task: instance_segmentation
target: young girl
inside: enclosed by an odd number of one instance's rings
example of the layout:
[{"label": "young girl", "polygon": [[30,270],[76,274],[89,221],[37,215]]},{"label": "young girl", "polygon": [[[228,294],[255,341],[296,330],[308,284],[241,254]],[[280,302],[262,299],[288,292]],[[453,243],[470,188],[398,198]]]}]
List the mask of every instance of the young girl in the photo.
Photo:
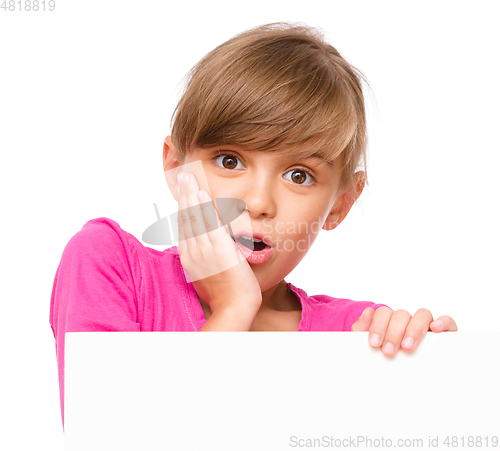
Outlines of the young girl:
[{"label": "young girl", "polygon": [[192,69],[187,86],[174,114],[172,132],[164,141],[163,162],[167,183],[178,204],[179,244],[161,252],[147,247],[108,218],[89,220],[66,246],[56,273],[52,294],[50,320],[56,340],[62,410],[64,387],[64,334],[72,331],[368,331],[369,343],[391,357],[401,348],[413,352],[427,331],[457,330],[454,320],[445,315],[435,321],[427,309],[419,309],[414,316],[403,310],[394,311],[383,305],[309,294],[284,280],[308,252],[321,229],[332,230],[343,221],[365,186],[366,173],[364,166],[366,147],[366,120],[360,74],[314,29],[284,24],[271,24],[242,33],[213,50]]}]

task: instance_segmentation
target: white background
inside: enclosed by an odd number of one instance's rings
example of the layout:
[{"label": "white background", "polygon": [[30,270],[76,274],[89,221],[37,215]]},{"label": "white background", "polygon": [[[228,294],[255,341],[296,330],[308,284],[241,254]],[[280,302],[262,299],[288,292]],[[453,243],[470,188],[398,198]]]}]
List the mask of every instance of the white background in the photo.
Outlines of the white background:
[{"label": "white background", "polygon": [[1,404],[8,417],[1,425],[0,442],[14,440],[7,449],[62,449],[62,435],[54,341],[48,320],[52,282],[65,244],[90,219],[104,216],[116,220],[122,228],[140,239],[144,229],[156,220],[153,202],[157,203],[162,217],[172,210],[161,163],[162,145],[185,73],[207,52],[230,37],[250,27],[277,21],[301,22],[324,29],[329,41],[369,79],[373,93],[368,95],[370,144],[369,187],[343,224],[335,231],[322,233],[308,255],[286,279],[307,292],[383,303],[413,312],[420,307],[428,307],[435,315],[450,314],[462,331],[499,331],[498,257],[499,253],[497,168],[500,162],[498,138],[500,66],[498,56],[499,33],[495,1],[462,2],[332,1],[283,2],[255,1],[239,6],[235,2],[86,1],[56,1],[55,12],[0,12],[0,126],[2,213],[2,339]]}]

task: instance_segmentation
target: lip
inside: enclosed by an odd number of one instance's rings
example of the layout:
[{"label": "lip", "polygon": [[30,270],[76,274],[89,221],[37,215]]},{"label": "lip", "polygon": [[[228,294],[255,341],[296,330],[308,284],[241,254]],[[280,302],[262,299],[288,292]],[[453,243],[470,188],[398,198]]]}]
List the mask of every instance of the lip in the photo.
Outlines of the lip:
[{"label": "lip", "polygon": [[258,239],[264,242],[265,244],[271,248],[273,248],[273,245],[270,239],[260,232],[254,232],[246,230],[240,230],[236,232],[235,232],[232,237],[236,242],[236,239],[242,236]]},{"label": "lip", "polygon": [[[271,257],[273,253],[273,247],[271,242],[263,233],[257,232],[251,232],[247,230],[240,230],[234,234],[233,239],[238,248],[242,254],[249,263],[258,265],[266,263]],[[262,240],[268,247],[260,251],[253,251],[237,241],[240,236],[245,236],[254,238]]]}]

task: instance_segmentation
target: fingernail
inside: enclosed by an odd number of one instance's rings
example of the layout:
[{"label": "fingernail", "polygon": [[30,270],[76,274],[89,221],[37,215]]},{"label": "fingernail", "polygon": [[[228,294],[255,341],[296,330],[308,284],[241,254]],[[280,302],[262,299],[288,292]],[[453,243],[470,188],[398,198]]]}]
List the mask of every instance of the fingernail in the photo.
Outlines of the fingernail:
[{"label": "fingernail", "polygon": [[369,341],[370,345],[375,347],[380,345],[380,342],[381,340],[379,335],[374,333],[369,337]]},{"label": "fingernail", "polygon": [[403,347],[409,349],[413,349],[415,342],[413,338],[411,337],[407,337],[403,340],[402,345]]},{"label": "fingernail", "polygon": [[204,200],[203,199],[203,191],[201,190],[199,191],[198,191],[197,195],[200,201]]},{"label": "fingernail", "polygon": [[177,176],[178,183],[181,184],[183,183],[183,175],[182,173],[178,173]]},{"label": "fingernail", "polygon": [[444,325],[443,324],[441,320],[437,320],[432,323],[434,327],[439,329],[440,328]]},{"label": "fingernail", "polygon": [[383,352],[387,355],[392,355],[394,352],[395,348],[393,344],[389,342],[386,342],[383,347]]}]

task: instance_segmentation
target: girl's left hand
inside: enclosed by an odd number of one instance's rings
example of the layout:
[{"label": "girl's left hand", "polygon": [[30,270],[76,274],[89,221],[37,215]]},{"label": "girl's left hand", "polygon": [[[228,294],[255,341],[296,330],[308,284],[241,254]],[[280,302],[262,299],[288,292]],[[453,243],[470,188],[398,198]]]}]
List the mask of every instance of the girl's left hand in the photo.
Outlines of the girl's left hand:
[{"label": "girl's left hand", "polygon": [[392,311],[389,307],[380,307],[375,311],[371,308],[365,309],[360,317],[352,326],[351,331],[368,331],[369,344],[373,347],[377,348],[381,347],[383,353],[388,356],[392,357],[397,353],[400,348],[408,352],[414,351],[428,331],[437,333],[447,331],[457,331],[457,326],[454,320],[448,316],[442,316],[434,321],[430,311],[423,308],[418,310],[413,317],[405,310]]}]

